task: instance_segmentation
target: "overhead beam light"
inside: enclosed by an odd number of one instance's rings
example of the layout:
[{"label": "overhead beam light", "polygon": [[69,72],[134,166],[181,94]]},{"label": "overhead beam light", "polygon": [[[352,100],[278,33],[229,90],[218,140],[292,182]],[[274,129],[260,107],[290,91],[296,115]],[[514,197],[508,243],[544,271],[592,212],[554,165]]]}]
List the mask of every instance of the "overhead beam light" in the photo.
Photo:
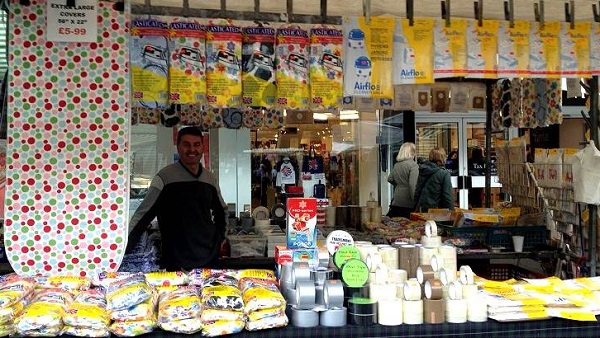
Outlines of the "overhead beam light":
[{"label": "overhead beam light", "polygon": [[359,112],[356,110],[343,110],[341,111],[340,112],[340,120],[352,120],[359,119]]}]

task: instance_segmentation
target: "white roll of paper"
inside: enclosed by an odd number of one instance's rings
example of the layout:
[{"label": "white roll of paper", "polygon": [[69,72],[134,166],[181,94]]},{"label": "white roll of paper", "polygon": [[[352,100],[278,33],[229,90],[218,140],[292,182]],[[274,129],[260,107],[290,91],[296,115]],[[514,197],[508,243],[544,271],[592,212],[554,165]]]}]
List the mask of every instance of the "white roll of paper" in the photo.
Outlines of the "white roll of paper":
[{"label": "white roll of paper", "polygon": [[438,234],[437,225],[435,221],[431,220],[427,220],[424,226],[425,234],[427,237],[431,237],[438,236]]},{"label": "white roll of paper", "polygon": [[378,301],[378,322],[380,325],[393,326],[401,325],[403,322],[403,303],[401,299],[391,298],[388,294],[387,299],[382,299]]},{"label": "white roll of paper", "polygon": [[467,265],[464,265],[460,267],[460,280],[462,284],[473,284],[474,282],[474,274],[471,268]]},{"label": "white roll of paper", "polygon": [[423,314],[423,300],[403,300],[403,323],[413,325],[423,324],[424,319]]},{"label": "white roll of paper", "polygon": [[446,299],[446,321],[450,323],[465,323],[467,320],[467,301],[464,299]]},{"label": "white roll of paper", "polygon": [[404,283],[403,288],[404,300],[408,301],[412,301],[421,300],[422,291],[421,286],[421,284],[415,279],[409,279]]}]

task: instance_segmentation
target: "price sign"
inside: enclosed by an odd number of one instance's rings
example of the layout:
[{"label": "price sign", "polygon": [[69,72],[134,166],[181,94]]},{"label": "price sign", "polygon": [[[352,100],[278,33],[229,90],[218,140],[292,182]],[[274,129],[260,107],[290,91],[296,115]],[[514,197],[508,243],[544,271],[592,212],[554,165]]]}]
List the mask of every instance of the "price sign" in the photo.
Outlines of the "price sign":
[{"label": "price sign", "polygon": [[66,0],[48,0],[47,5],[47,39],[50,41],[75,42],[96,42],[98,33],[97,20],[97,0],[75,0],[75,6],[67,6]]}]

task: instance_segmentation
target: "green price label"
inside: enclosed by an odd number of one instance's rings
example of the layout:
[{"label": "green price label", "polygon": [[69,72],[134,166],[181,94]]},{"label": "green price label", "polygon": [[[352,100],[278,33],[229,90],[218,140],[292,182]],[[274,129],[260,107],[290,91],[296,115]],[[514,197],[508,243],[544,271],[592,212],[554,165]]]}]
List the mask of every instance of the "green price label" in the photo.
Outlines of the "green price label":
[{"label": "green price label", "polygon": [[367,283],[369,276],[369,270],[367,266],[364,262],[359,259],[350,259],[343,265],[341,273],[342,273],[342,281],[349,287],[363,287]]},{"label": "green price label", "polygon": [[360,259],[360,253],[356,247],[351,245],[347,245],[341,247],[335,252],[333,257],[335,266],[341,269],[346,262],[351,259]]}]

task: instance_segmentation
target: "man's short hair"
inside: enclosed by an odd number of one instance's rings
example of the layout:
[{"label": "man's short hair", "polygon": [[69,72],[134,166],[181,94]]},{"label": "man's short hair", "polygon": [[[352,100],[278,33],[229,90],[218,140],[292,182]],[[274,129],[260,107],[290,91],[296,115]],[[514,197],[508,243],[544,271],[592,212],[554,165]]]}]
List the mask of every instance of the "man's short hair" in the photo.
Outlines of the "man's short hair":
[{"label": "man's short hair", "polygon": [[195,136],[202,137],[203,135],[202,129],[198,127],[184,127],[178,131],[177,138],[177,145],[179,145],[183,136],[186,135],[191,135]]}]

